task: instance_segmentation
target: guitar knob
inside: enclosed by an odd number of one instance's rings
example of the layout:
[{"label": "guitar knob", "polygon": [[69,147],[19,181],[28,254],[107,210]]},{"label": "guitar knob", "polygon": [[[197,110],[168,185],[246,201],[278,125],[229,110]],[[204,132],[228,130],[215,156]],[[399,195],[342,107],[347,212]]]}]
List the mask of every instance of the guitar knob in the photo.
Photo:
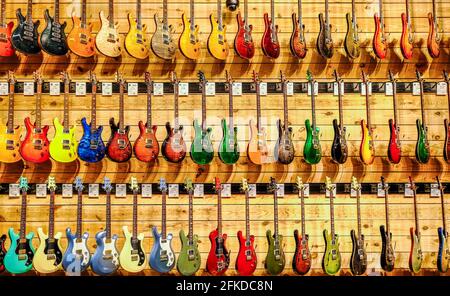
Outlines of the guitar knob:
[{"label": "guitar knob", "polygon": [[239,0],[227,0],[226,3],[227,8],[231,11],[235,11],[239,5]]}]

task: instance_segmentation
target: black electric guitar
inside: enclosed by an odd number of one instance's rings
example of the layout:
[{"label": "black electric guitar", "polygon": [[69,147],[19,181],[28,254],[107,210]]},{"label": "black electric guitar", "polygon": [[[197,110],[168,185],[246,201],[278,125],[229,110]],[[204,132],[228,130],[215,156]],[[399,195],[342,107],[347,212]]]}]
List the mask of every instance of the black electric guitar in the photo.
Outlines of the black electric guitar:
[{"label": "black electric guitar", "polygon": [[386,222],[386,226],[382,225],[380,227],[380,232],[382,240],[382,249],[380,259],[380,264],[383,270],[388,271],[388,272],[393,270],[395,261],[394,249],[392,245],[392,234],[389,227],[389,213],[388,196],[388,192],[389,186],[385,182],[384,177],[381,177],[382,188],[385,194],[385,206]]},{"label": "black electric guitar", "polygon": [[68,48],[66,40],[66,36],[64,31],[67,25],[67,22],[59,23],[59,12],[60,0],[54,0],[54,18],[51,17],[48,9],[45,10],[45,15],[46,27],[41,34],[40,39],[41,46],[44,51],[49,54],[59,56],[67,54]]},{"label": "black electric guitar", "polygon": [[41,50],[38,40],[39,39],[38,28],[40,24],[40,21],[33,22],[32,15],[32,0],[28,0],[27,12],[26,16],[23,15],[19,7],[16,12],[18,23],[12,34],[11,41],[15,49],[20,52],[27,55],[38,54]]},{"label": "black electric guitar", "polygon": [[337,163],[342,164],[346,162],[348,155],[348,148],[346,138],[346,128],[343,124],[343,101],[341,88],[343,80],[339,76],[336,70],[334,70],[335,81],[336,81],[338,91],[339,113],[339,122],[335,119],[333,119],[334,138],[332,146],[331,151],[332,160]]}]

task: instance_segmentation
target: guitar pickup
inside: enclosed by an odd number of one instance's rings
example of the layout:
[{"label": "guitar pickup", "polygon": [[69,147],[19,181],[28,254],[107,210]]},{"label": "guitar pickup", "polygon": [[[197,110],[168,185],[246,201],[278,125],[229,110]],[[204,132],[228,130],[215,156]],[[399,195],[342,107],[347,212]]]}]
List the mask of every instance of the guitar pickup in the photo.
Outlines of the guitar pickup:
[{"label": "guitar pickup", "polygon": [[138,261],[139,260],[139,256],[135,255],[134,255],[132,256],[131,257],[131,261]]},{"label": "guitar pickup", "polygon": [[26,255],[19,255],[18,258],[19,261],[27,260],[28,258],[28,256]]},{"label": "guitar pickup", "polygon": [[120,150],[121,149],[125,149],[127,145],[126,146],[126,141],[122,139],[118,139],[117,142]]},{"label": "guitar pickup", "polygon": [[246,250],[245,252],[247,262],[248,261],[252,260],[252,254],[251,250]]},{"label": "guitar pickup", "polygon": [[146,139],[146,142],[145,147],[148,148],[152,148],[153,146],[153,140],[151,139]]},{"label": "guitar pickup", "polygon": [[83,254],[83,250],[79,249],[78,248],[75,252],[76,254],[82,256]]},{"label": "guitar pickup", "polygon": [[14,141],[12,140],[7,140],[6,143],[6,149],[9,150],[14,150]]},{"label": "guitar pickup", "polygon": [[195,255],[194,250],[188,250],[188,259],[191,261],[195,259]]},{"label": "guitar pickup", "polygon": [[70,142],[69,140],[63,140],[62,146],[64,150],[70,150],[71,147]]},{"label": "guitar pickup", "polygon": [[102,258],[105,260],[112,260],[113,258],[112,254],[106,254],[108,255],[104,255]]},{"label": "guitar pickup", "polygon": [[55,260],[56,258],[57,257],[53,254],[48,254],[47,256],[47,260]]}]

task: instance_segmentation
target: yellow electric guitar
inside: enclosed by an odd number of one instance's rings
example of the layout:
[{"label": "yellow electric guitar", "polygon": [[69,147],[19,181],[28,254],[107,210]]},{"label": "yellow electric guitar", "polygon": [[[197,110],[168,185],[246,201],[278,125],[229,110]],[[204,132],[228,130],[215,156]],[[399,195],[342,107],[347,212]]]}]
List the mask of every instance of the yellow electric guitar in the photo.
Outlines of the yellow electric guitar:
[{"label": "yellow electric guitar", "polygon": [[370,84],[366,75],[363,70],[362,73],[363,86],[366,91],[365,93],[366,103],[367,125],[364,119],[360,122],[362,130],[362,139],[360,147],[360,156],[361,160],[364,164],[369,165],[373,163],[375,156],[375,149],[373,141],[373,134],[372,130],[370,113],[369,90]]},{"label": "yellow electric guitar", "polygon": [[139,272],[147,267],[147,257],[142,245],[144,238],[144,233],[138,234],[138,211],[137,206],[139,186],[135,177],[131,177],[130,187],[133,192],[133,228],[132,233],[130,233],[127,226],[123,226],[123,231],[125,238],[125,242],[119,256],[119,261],[122,268],[129,272]]},{"label": "yellow electric guitar", "polygon": [[101,27],[99,31],[96,36],[96,47],[99,52],[106,56],[114,58],[120,56],[122,52],[119,32],[118,31],[118,24],[114,20],[114,5],[113,0],[109,0],[109,18],[106,17],[104,12],[102,10],[99,15],[101,23]]},{"label": "yellow electric guitar", "polygon": [[188,19],[185,13],[182,14],[182,18],[183,30],[180,36],[179,41],[179,48],[181,53],[187,58],[194,60],[199,59],[201,52],[200,48],[201,46],[198,36],[199,27],[195,24],[194,15],[194,0],[190,0],[190,18]]},{"label": "yellow electric guitar", "polygon": [[228,57],[229,50],[226,38],[226,28],[223,24],[222,15],[222,9],[221,0],[217,0],[217,21],[212,14],[210,14],[211,32],[208,39],[207,46],[208,50],[213,57],[220,60],[224,60]]},{"label": "yellow electric guitar", "polygon": [[146,59],[149,55],[149,50],[147,46],[147,40],[145,37],[147,28],[145,24],[142,24],[141,9],[141,0],[137,0],[136,20],[131,13],[128,14],[129,30],[126,36],[125,41],[125,48],[128,54],[137,59]]},{"label": "yellow electric guitar", "polygon": [[9,94],[8,113],[7,118],[6,128],[4,128],[4,124],[0,123],[1,128],[0,133],[0,162],[13,163],[19,161],[21,157],[19,150],[21,142],[20,140],[21,132],[21,126],[14,126],[14,95],[15,83],[16,81],[13,72],[9,71],[8,73],[9,87]]},{"label": "yellow electric guitar", "polygon": [[64,83],[64,120],[62,125],[57,117],[53,122],[55,130],[55,135],[49,146],[50,154],[51,157],[58,162],[71,162],[77,159],[77,142],[74,136],[75,127],[69,127],[69,103],[70,79],[67,72],[61,73],[62,79]]},{"label": "yellow electric guitar", "polygon": [[174,30],[172,26],[168,24],[168,0],[163,0],[163,16],[162,21],[159,17],[157,13],[155,13],[154,18],[156,30],[152,37],[151,42],[151,48],[154,54],[161,59],[170,60],[174,58],[176,51],[176,44],[173,39]]}]

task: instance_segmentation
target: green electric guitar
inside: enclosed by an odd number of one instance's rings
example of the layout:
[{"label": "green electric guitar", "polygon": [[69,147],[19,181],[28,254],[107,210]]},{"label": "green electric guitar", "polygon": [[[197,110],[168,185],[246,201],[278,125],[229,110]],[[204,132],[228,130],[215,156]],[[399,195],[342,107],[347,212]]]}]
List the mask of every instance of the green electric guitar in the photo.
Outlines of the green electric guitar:
[{"label": "green electric guitar", "polygon": [[200,88],[202,92],[202,121],[201,126],[196,118],[193,123],[195,134],[195,136],[191,145],[190,153],[192,160],[196,163],[200,165],[204,165],[209,164],[212,160],[214,156],[214,152],[211,140],[211,133],[212,129],[206,127],[206,87],[207,81],[203,72],[199,71],[198,75],[200,83]]},{"label": "green electric guitar", "polygon": [[326,177],[326,188],[329,192],[330,206],[330,211],[331,231],[329,234],[326,228],[323,232],[325,243],[325,250],[322,262],[322,267],[324,271],[329,275],[333,275],[337,273],[340,269],[341,263],[341,256],[339,251],[339,247],[338,236],[335,232],[334,223],[334,193],[335,185],[331,183],[330,177]]},{"label": "green electric guitar", "polygon": [[274,234],[272,235],[271,231],[267,229],[266,235],[268,242],[268,250],[265,262],[265,268],[271,275],[275,275],[280,274],[283,270],[285,266],[286,261],[285,256],[283,249],[283,237],[279,234],[278,229],[278,208],[277,185],[275,179],[271,177],[271,180],[268,189],[273,192],[274,200]]},{"label": "green electric guitar", "polygon": [[303,151],[305,160],[309,164],[317,164],[321,159],[321,149],[319,135],[320,130],[316,125],[315,102],[315,96],[314,89],[315,81],[312,76],[311,72],[308,69],[307,74],[307,78],[311,91],[311,96],[312,118],[312,126],[309,119],[306,119],[305,123],[307,135]]},{"label": "green electric guitar", "polygon": [[422,122],[417,118],[416,123],[418,134],[418,138],[416,144],[416,151],[415,149],[416,160],[420,163],[424,164],[428,162],[430,157],[430,148],[427,136],[428,129],[426,125],[426,121],[424,107],[424,97],[423,93],[424,93],[423,83],[424,81],[419,71],[416,69],[416,74],[420,87],[421,114]]}]

